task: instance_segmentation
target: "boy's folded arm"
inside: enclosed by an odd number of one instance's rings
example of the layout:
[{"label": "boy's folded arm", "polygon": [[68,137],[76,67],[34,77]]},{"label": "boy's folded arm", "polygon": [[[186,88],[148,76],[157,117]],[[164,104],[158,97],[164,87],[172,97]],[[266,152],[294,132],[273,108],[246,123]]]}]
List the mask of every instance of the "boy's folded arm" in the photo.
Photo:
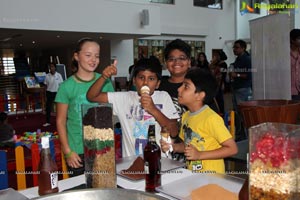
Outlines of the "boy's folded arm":
[{"label": "boy's folded arm", "polygon": [[199,158],[200,160],[215,159],[222,159],[231,156],[235,155],[238,151],[237,145],[236,145],[235,141],[231,138],[221,143],[221,147],[219,149],[207,151],[200,151],[199,154]]},{"label": "boy's folded arm", "polygon": [[107,79],[103,76],[102,76],[96,80],[96,81],[89,89],[86,96],[88,100],[92,102],[107,103],[108,101],[107,93],[105,92],[101,92],[102,87],[104,84],[106,80]]}]

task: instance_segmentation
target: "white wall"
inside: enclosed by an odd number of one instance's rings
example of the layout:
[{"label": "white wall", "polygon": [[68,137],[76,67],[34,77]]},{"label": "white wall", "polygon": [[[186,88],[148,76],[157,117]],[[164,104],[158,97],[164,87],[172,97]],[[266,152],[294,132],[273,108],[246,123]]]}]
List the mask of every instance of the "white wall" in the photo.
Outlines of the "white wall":
[{"label": "white wall", "polygon": [[[77,31],[84,32],[122,33],[131,34],[161,36],[167,38],[193,38],[205,41],[205,48],[208,59],[211,59],[211,49],[223,49],[228,56],[227,64],[233,62],[235,58],[232,52],[232,42],[227,42],[239,39],[250,38],[249,20],[265,15],[266,11],[261,10],[261,15],[252,14],[240,15],[239,6],[240,0],[223,0],[223,9],[221,10],[193,6],[193,0],[176,0],[175,5],[150,3],[146,0],[95,0],[83,1],[77,0],[69,1],[53,0],[49,1],[31,0],[22,1],[10,0],[1,0],[0,15],[0,28],[14,28],[48,30]],[[127,69],[133,62],[133,40],[119,41],[111,41],[111,49],[101,49],[104,51],[109,51],[111,55],[115,54],[119,58],[120,75],[124,76],[128,74]],[[140,14],[143,9],[149,9],[149,26],[140,26]],[[299,24],[299,18],[296,17],[296,24]]]},{"label": "white wall", "polygon": [[118,72],[117,76],[124,76],[128,78],[129,78],[129,75],[128,70],[129,66],[133,64],[133,57],[134,59],[133,50],[133,40],[121,40],[117,41],[112,41],[111,44],[111,56],[116,56],[118,61],[117,69],[118,67]]},{"label": "white wall", "polygon": [[[240,10],[240,0],[236,0],[236,21],[237,19],[236,28],[236,38],[239,39],[250,39],[250,28],[249,21],[254,19],[262,17],[267,15],[267,10],[263,9],[260,9],[260,14],[250,13],[246,13],[245,15],[241,15]],[[262,4],[264,4],[263,2]]]},{"label": "white wall", "polygon": [[299,7],[298,9],[296,9],[295,13],[294,17],[295,15],[294,23],[295,21],[294,27],[300,29],[300,5],[300,0],[295,0],[295,2]]},{"label": "white wall", "polygon": [[[1,0],[0,15],[0,28],[16,28],[27,29],[50,30],[72,31],[89,32],[119,33],[140,34],[160,34],[160,9],[158,6],[147,3],[142,4],[122,2],[118,1],[98,0],[81,1],[81,0],[68,1],[54,0],[49,1],[31,0],[22,1],[8,0]],[[149,9],[150,25],[145,27],[141,27],[140,22],[140,14],[143,9]]]}]

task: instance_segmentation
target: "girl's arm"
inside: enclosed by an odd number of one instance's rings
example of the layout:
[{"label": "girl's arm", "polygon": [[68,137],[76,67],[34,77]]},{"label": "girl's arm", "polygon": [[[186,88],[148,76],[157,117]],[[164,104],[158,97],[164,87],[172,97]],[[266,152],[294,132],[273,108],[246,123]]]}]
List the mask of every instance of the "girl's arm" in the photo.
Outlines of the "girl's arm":
[{"label": "girl's arm", "polygon": [[81,160],[77,153],[72,151],[70,148],[68,141],[66,124],[67,118],[68,104],[57,103],[57,110],[56,123],[60,141],[61,145],[61,148],[63,152],[66,157],[67,164],[72,167],[75,168],[81,167]]}]

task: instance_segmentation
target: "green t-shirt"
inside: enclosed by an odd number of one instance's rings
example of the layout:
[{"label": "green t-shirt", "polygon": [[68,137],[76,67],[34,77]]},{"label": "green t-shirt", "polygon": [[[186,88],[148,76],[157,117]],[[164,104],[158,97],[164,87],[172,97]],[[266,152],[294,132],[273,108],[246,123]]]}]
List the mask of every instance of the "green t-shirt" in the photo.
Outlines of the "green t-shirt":
[{"label": "green t-shirt", "polygon": [[[87,100],[86,94],[91,85],[100,77],[100,74],[96,73],[96,79],[93,81],[87,83],[83,83],[75,81],[74,76],[69,77],[68,79],[61,84],[58,90],[55,100],[56,103],[68,104],[67,123],[67,130],[68,142],[72,151],[74,151],[79,154],[83,154],[83,148],[82,125],[82,121],[81,104],[93,104],[97,105],[97,103],[92,103]],[[103,92],[113,92],[114,88],[110,79],[107,79],[102,89]]]}]

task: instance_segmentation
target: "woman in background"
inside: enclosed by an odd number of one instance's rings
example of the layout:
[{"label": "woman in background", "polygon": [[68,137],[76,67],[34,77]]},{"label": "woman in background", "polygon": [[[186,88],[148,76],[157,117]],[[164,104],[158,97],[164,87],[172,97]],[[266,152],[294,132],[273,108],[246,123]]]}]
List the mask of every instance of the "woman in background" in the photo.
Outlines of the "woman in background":
[{"label": "woman in background", "polygon": [[208,69],[209,65],[209,63],[207,59],[206,54],[204,52],[200,52],[198,55],[197,60],[197,67]]}]

